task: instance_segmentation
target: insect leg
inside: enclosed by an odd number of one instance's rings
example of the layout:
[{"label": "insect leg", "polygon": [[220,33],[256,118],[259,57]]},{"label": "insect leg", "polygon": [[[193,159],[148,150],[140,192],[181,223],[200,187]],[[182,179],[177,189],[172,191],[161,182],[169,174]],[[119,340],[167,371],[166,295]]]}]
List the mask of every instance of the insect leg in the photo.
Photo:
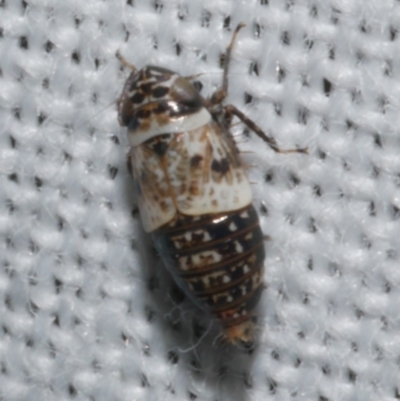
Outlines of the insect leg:
[{"label": "insect leg", "polygon": [[225,117],[229,122],[233,114],[240,119],[245,125],[266,142],[275,152],[280,153],[304,153],[308,154],[308,148],[292,149],[283,150],[279,148],[274,138],[271,137],[265,134],[265,132],[243,113],[233,105],[227,105],[223,107],[225,112]]},{"label": "insect leg", "polygon": [[134,72],[138,70],[137,69],[134,65],[130,63],[121,55],[119,51],[117,51],[116,54],[116,56],[121,63],[121,64],[130,69]]},{"label": "insect leg", "polygon": [[204,74],[205,73],[199,73],[197,74],[190,75],[188,76],[184,76],[184,78],[190,81],[192,81]]},{"label": "insect leg", "polygon": [[210,100],[212,104],[219,104],[225,99],[227,95],[228,85],[228,71],[231,55],[232,50],[238,33],[245,25],[244,23],[239,23],[234,32],[230,43],[226,51],[224,63],[223,78],[222,87],[217,90],[212,96]]}]

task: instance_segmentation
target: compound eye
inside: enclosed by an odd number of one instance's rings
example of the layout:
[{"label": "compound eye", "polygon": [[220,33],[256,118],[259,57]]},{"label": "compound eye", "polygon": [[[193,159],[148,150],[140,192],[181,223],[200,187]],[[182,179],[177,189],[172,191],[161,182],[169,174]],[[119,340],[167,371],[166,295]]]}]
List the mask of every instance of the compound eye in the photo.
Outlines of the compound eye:
[{"label": "compound eye", "polygon": [[186,79],[182,77],[178,77],[173,84],[171,90],[170,95],[171,93],[171,99],[178,103],[183,104],[192,108],[199,108],[203,106],[201,97],[195,87]]}]

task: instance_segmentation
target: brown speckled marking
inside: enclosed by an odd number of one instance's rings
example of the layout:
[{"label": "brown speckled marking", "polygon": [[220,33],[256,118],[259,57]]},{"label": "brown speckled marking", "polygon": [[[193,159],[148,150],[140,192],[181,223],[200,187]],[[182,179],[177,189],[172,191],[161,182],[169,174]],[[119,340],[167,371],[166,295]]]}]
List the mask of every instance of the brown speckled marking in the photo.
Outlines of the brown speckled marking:
[{"label": "brown speckled marking", "polygon": [[[139,131],[141,140],[132,141],[137,163],[133,163],[141,206],[141,217],[146,230],[152,232],[155,244],[165,264],[188,295],[201,307],[209,311],[220,320],[224,328],[224,337],[229,343],[252,345],[254,340],[254,310],[262,294],[263,263],[265,256],[263,237],[256,212],[250,204],[250,192],[234,140],[228,130],[234,116],[238,118],[277,153],[307,153],[307,149],[280,150],[274,139],[265,134],[255,123],[233,105],[222,105],[228,91],[228,69],[230,57],[237,33],[245,24],[238,24],[226,52],[222,86],[208,99],[203,99],[190,81],[167,69],[151,66],[139,70],[117,54],[121,62],[132,71],[118,101],[118,116],[121,126],[127,126],[130,137]],[[170,130],[174,123],[182,118],[194,125],[185,128],[185,132]],[[200,128],[197,117],[211,114],[212,120],[201,120]],[[167,158],[173,171],[165,172]]]},{"label": "brown speckled marking", "polygon": [[162,68],[154,66],[147,66],[141,70],[132,72],[126,83],[121,97],[118,102],[119,116],[120,125],[138,128],[145,130],[150,127],[150,116],[154,115],[160,125],[167,123],[172,118],[193,114],[198,111],[204,106],[201,97],[195,89],[189,82],[172,71]]}]

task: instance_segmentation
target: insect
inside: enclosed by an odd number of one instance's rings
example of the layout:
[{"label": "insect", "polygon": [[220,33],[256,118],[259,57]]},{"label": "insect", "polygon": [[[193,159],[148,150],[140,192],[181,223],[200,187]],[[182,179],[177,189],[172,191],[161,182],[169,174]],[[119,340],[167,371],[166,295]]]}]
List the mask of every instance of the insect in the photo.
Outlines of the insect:
[{"label": "insect", "polygon": [[120,125],[128,128],[129,141],[131,146],[130,157],[142,223],[146,232],[151,233],[155,245],[164,263],[180,287],[195,303],[218,319],[223,328],[223,335],[228,343],[243,344],[249,347],[253,345],[255,333],[255,308],[260,299],[263,288],[264,237],[259,225],[258,215],[252,204],[252,192],[242,164],[238,150],[229,129],[232,118],[236,116],[267,143],[276,152],[285,153],[294,152],[307,153],[306,149],[280,150],[273,138],[269,137],[253,122],[234,106],[221,104],[227,95],[229,59],[237,34],[244,24],[238,24],[226,52],[222,86],[208,99],[203,98],[189,80],[170,70],[154,66],[147,66],[139,70],[117,53],[120,62],[132,71],[125,84],[118,102],[118,115]]}]

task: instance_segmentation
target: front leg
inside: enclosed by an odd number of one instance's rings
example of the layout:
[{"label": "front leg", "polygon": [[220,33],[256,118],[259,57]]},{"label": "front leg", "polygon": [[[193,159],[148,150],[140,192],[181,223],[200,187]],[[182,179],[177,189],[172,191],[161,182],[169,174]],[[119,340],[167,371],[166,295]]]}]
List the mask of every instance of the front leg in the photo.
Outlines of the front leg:
[{"label": "front leg", "polygon": [[245,25],[244,23],[239,23],[234,32],[230,43],[226,51],[224,64],[223,77],[222,87],[219,88],[211,97],[210,101],[212,105],[217,105],[221,104],[224,99],[226,98],[228,89],[228,71],[231,57],[231,53],[238,33]]}]

